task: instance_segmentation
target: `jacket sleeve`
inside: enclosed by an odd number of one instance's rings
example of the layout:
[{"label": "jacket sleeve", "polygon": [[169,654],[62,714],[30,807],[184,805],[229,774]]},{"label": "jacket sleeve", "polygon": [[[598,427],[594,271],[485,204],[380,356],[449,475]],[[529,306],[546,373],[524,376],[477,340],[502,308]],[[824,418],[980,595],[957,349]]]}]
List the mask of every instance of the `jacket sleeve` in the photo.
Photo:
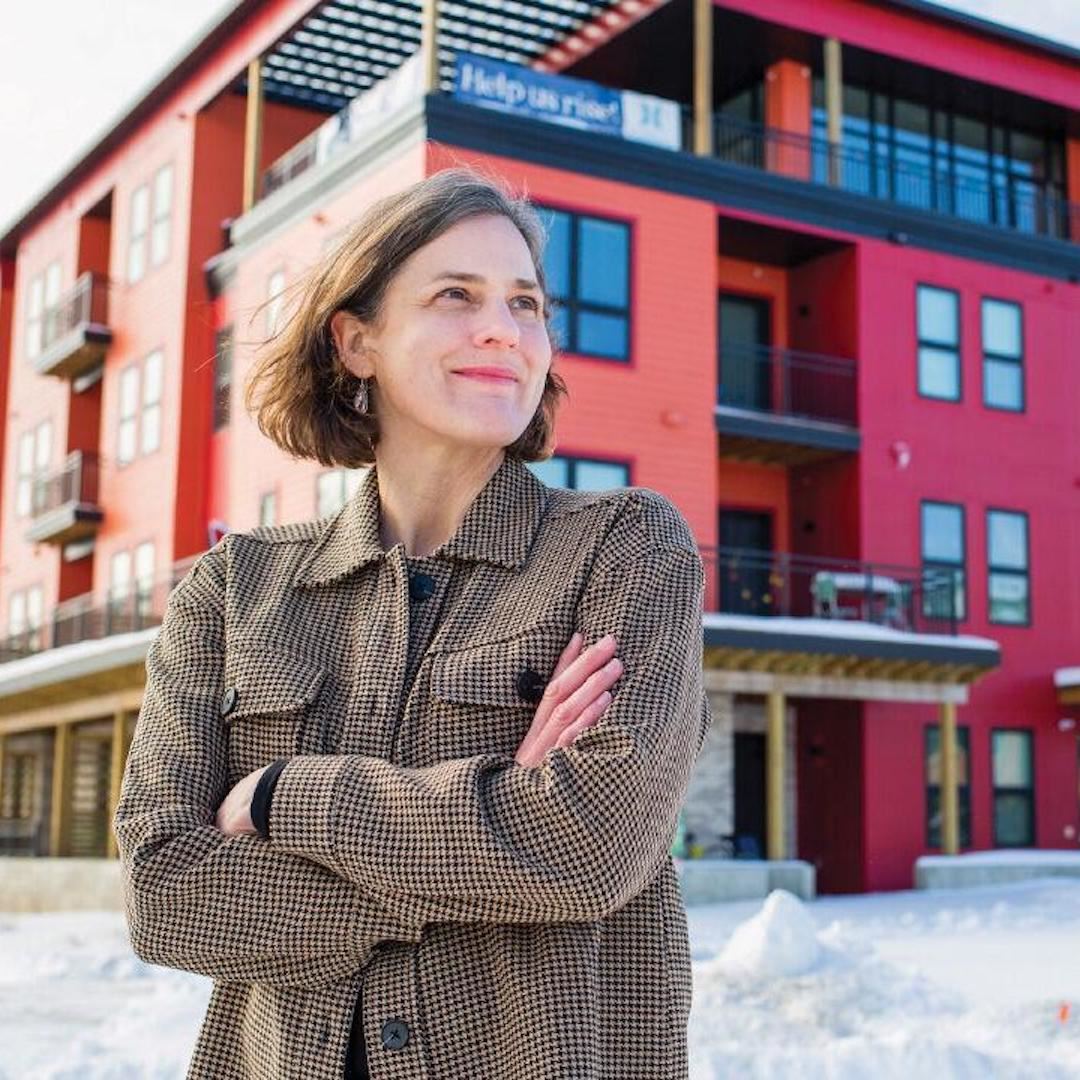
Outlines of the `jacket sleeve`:
[{"label": "jacket sleeve", "polygon": [[702,680],[703,567],[689,528],[675,507],[653,491],[638,488],[604,541],[581,596],[576,621],[587,645],[612,632],[624,669],[602,718],[565,748],[555,748],[535,767],[519,767],[510,755],[492,753],[410,768],[359,754],[293,757],[280,775],[270,813],[270,846],[316,860],[409,919],[500,922],[591,921],[617,910],[650,882],[670,849],[689,778],[711,718]]},{"label": "jacket sleeve", "polygon": [[226,981],[264,982],[293,987],[314,987],[354,976],[375,944],[388,939],[419,941],[421,924],[402,922],[339,876],[300,856],[275,849],[257,836],[228,837],[214,825],[216,810],[227,793],[225,730],[218,711],[224,680],[223,607],[227,537],[200,558],[170,594],[161,626],[147,653],[145,690],[126,766],[114,822],[121,860],[124,898],[131,941],[137,956],[148,962],[192,971]]}]

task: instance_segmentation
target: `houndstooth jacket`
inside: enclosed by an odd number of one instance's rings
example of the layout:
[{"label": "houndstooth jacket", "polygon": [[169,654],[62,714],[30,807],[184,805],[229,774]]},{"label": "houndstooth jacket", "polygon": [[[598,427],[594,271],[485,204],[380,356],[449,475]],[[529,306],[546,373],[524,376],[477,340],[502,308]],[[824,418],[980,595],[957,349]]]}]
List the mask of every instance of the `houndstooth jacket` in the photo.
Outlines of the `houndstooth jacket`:
[{"label": "houndstooth jacket", "polygon": [[[341,1079],[352,1009],[360,989],[372,1080],[674,1080],[687,1076],[687,1026],[692,987],[686,916],[670,849],[691,770],[712,718],[702,684],[703,567],[687,521],[666,497],[640,486],[592,493],[546,486],[521,462],[506,457],[431,563],[446,595],[442,616],[404,693],[410,617],[409,568],[402,545],[381,549],[376,467],[340,511],[318,520],[228,534],[200,557],[172,592],[146,660],[146,686],[115,816],[129,929],[135,952],[148,962],[204,973],[215,980],[188,1077]],[[589,645],[611,631],[625,667],[601,720],[531,769],[513,761],[544,685],[575,628]],[[270,839],[218,832],[214,812],[237,779],[281,756],[288,758],[271,803]]]}]

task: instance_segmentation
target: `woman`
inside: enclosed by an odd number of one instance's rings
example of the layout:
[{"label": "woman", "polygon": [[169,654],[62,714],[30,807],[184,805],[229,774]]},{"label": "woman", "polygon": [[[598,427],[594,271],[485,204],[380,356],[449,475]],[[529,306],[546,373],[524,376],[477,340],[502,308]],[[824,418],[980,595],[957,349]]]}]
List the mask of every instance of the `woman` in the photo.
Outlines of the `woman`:
[{"label": "woman", "polygon": [[147,685],[116,816],[132,945],[143,960],[209,974],[216,981],[189,1072],[190,1077],[414,1078],[428,1080],[660,1080],[685,1076],[691,983],[686,921],[670,848],[690,772],[711,718],[701,680],[702,565],[687,522],[669,501],[645,487],[590,493],[546,487],[523,463],[547,457],[561,381],[553,371],[539,224],[531,208],[473,172],[448,169],[374,205],[306,285],[293,316],[257,362],[247,396],[264,433],[293,455],[342,466],[372,465],[347,506],[329,518],[229,534],[201,557],[174,590],[147,659]]}]

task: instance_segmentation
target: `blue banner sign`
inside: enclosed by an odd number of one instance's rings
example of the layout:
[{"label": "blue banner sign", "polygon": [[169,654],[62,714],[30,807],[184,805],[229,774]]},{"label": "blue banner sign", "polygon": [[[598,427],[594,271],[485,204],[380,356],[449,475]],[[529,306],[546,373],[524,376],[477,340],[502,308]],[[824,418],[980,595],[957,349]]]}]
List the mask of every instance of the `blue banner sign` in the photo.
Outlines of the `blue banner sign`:
[{"label": "blue banner sign", "polygon": [[679,104],[661,98],[608,88],[588,81],[548,74],[468,53],[458,53],[454,97],[467,103],[575,128],[676,149],[682,147]]}]

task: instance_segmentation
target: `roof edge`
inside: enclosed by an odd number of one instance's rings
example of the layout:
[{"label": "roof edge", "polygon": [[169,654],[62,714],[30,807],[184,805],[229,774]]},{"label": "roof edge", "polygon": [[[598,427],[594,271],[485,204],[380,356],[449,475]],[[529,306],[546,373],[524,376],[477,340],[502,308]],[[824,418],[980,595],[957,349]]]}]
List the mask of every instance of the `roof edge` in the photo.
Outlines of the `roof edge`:
[{"label": "roof edge", "polygon": [[92,136],[74,158],[73,162],[65,167],[46,188],[0,229],[0,257],[13,255],[20,235],[54,202],[58,201],[68,187],[92,168],[99,158],[175,90],[193,66],[197,64],[253,10],[264,4],[267,0],[225,0],[217,13],[204,23],[172,56],[142,88],[129,98],[129,102]]}]

